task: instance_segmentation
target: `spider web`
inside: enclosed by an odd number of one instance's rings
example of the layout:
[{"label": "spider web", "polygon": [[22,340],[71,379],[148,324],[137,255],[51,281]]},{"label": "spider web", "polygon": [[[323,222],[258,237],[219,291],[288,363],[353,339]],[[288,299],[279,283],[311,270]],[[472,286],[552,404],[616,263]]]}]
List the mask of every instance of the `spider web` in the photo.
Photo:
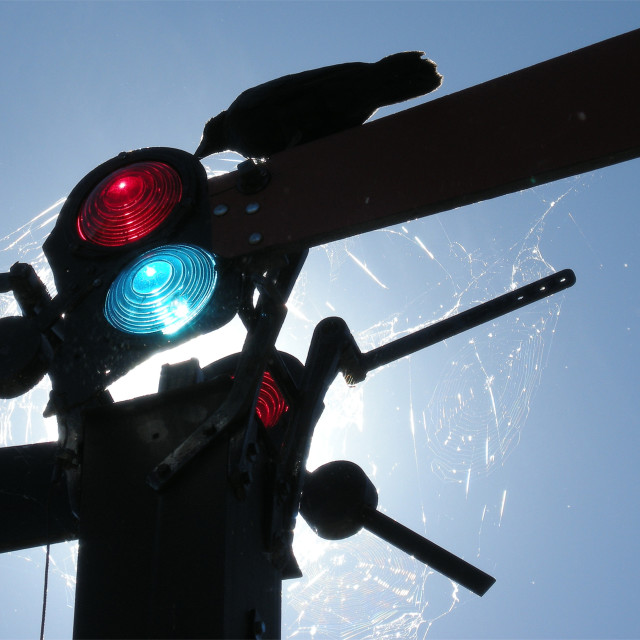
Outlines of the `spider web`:
[{"label": "spider web", "polygon": [[[329,390],[310,453],[309,470],[329,460],[345,458],[361,464],[380,492],[380,509],[427,536],[440,533],[444,519],[463,524],[460,539],[451,536],[450,525],[442,544],[455,551],[456,544],[488,571],[495,560],[480,553],[483,531],[501,525],[508,490],[503,486],[489,498],[479,490],[478,502],[469,499],[476,483],[503,467],[518,442],[542,376],[564,296],[557,295],[420,353],[372,372],[365,383],[351,389],[338,379]],[[491,215],[492,203],[474,206],[476,211],[452,212],[326,245],[313,250],[290,298],[288,318],[278,345],[304,361],[312,329],[326,315],[343,316],[364,352],[550,273],[555,268],[544,258],[542,245],[549,222],[561,214],[563,200],[576,189],[577,178],[500,199],[499,228],[462,222],[463,218]],[[345,541],[320,541],[299,517],[293,548],[305,576],[283,584],[283,637],[346,638],[425,638],[433,625],[469,596],[457,585],[365,531]],[[21,398],[0,401],[0,445],[7,446],[57,439],[56,420],[41,418],[50,386],[47,378]],[[30,262],[53,294],[53,281],[41,248],[62,205],[63,199],[0,241],[1,266],[5,271],[16,261]],[[47,631],[56,635],[70,635],[75,584],[77,542],[53,546]],[[6,554],[1,561],[5,571],[25,571],[28,564],[42,570],[45,561],[42,548]],[[0,315],[5,316],[20,313],[11,294],[1,294]],[[31,618],[39,610],[42,582],[33,583]],[[461,511],[446,515],[448,503],[464,498]],[[160,355],[156,366],[172,359],[169,351]],[[394,424],[393,438],[381,425]],[[412,483],[417,489],[407,496],[406,487]],[[382,309],[396,310],[380,319]],[[504,222],[509,213],[518,223]],[[12,614],[3,609],[1,619]]]},{"label": "spider web", "polygon": [[[377,486],[382,509],[397,519],[448,548],[460,548],[486,570],[492,567],[480,551],[483,530],[501,526],[508,491],[502,486],[487,499],[487,491],[478,485],[474,502],[468,498],[475,482],[502,468],[517,445],[541,379],[564,298],[560,294],[463,334],[442,344],[372,372],[364,383],[351,390],[338,379],[327,396],[325,413],[315,432],[308,468],[345,457],[360,464]],[[575,190],[578,178],[554,186],[501,199],[504,211],[513,210],[521,223],[500,228],[501,241],[474,226],[461,242],[456,212],[407,224],[325,246],[310,258],[324,267],[325,290],[318,296],[317,277],[301,278],[289,304],[299,326],[286,335],[296,334],[332,312],[345,317],[364,352],[556,271],[543,255],[542,243],[549,221],[562,214],[560,203]],[[329,638],[424,638],[437,621],[473,595],[366,531],[341,542],[320,541],[299,518],[293,547],[305,577],[285,586],[283,636]],[[464,521],[461,529],[471,541],[453,535],[451,523]],[[374,316],[389,306],[398,310],[379,321]],[[393,424],[392,437],[380,427]],[[285,345],[295,349],[296,340]]]}]

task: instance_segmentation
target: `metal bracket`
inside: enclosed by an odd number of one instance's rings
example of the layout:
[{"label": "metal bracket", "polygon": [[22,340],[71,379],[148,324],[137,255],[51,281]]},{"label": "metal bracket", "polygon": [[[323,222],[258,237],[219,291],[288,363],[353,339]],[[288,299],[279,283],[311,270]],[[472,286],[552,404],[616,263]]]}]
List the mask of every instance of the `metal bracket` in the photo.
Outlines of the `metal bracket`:
[{"label": "metal bracket", "polygon": [[231,391],[222,406],[201,423],[199,427],[175,450],[150,472],[146,481],[154,490],[160,490],[195,456],[212,442],[225,429],[249,410],[253,412],[258,391],[268,361],[273,355],[275,344],[286,315],[285,303],[299,273],[307,253],[306,251],[291,257],[282,268],[265,275],[265,282],[271,283],[269,289],[264,289],[260,296],[248,322],[250,327],[237,364]]},{"label": "metal bracket", "polygon": [[20,308],[26,317],[36,317],[51,301],[51,296],[31,265],[27,263],[16,262],[10,269],[9,273],[0,274],[0,291],[5,292],[12,291]]}]

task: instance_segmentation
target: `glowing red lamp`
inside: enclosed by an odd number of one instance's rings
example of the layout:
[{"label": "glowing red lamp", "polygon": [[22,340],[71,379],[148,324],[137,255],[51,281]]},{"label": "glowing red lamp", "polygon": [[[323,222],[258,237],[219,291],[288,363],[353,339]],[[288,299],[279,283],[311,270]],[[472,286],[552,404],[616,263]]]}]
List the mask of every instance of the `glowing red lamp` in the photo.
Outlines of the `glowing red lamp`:
[{"label": "glowing red lamp", "polygon": [[273,427],[277,424],[284,413],[288,411],[289,407],[286,403],[285,399],[271,374],[266,370],[263,378],[256,406],[256,414],[260,420],[267,429]]},{"label": "glowing red lamp", "polygon": [[131,164],[116,170],[108,175],[95,186],[81,205],[77,220],[77,231],[82,239],[102,247],[120,247],[137,241],[151,234],[166,220],[182,197],[182,182],[179,173],[166,163],[157,161],[145,161]]}]

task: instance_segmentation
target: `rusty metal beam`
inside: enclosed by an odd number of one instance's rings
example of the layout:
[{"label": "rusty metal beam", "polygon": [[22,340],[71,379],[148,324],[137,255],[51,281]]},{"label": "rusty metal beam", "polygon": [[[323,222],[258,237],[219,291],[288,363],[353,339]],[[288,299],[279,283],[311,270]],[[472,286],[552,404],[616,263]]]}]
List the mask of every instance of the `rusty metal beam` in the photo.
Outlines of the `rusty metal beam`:
[{"label": "rusty metal beam", "polygon": [[[440,212],[640,156],[640,93],[636,87],[640,72],[640,30],[636,30],[327,138],[277,154],[265,164],[272,178],[264,190],[246,196],[236,189],[237,171],[208,180],[212,210],[221,203],[229,207],[225,215],[212,215],[213,249],[220,255],[230,257],[265,251],[286,252]],[[244,213],[248,203],[259,203],[257,213]]]}]

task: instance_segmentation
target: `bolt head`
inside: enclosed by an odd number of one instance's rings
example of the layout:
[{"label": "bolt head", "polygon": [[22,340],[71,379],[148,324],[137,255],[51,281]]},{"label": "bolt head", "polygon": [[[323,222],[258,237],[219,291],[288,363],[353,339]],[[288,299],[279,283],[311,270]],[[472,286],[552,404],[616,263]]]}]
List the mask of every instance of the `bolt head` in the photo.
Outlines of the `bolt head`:
[{"label": "bolt head", "polygon": [[164,463],[163,463],[158,466],[156,471],[158,476],[159,477],[164,479],[168,477],[169,476],[171,472],[171,468],[168,464]]}]

